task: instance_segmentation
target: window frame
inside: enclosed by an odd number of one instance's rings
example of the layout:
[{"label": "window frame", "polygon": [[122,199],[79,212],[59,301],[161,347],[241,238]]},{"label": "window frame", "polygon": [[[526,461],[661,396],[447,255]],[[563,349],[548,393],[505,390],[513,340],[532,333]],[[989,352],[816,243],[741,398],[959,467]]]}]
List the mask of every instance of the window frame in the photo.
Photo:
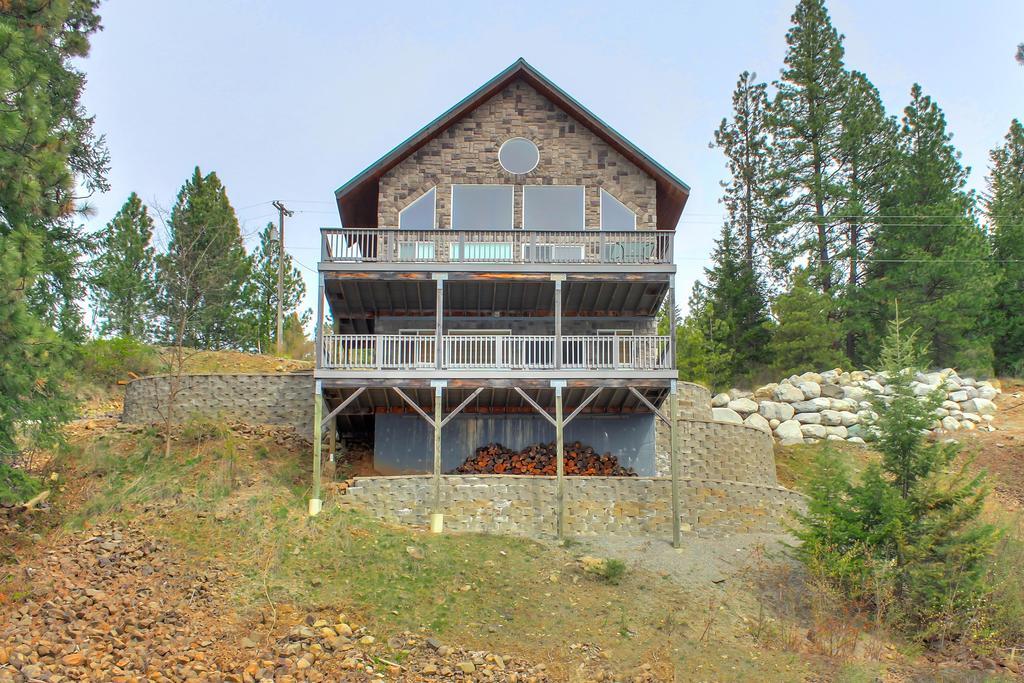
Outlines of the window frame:
[{"label": "window frame", "polygon": [[[521,226],[525,230],[533,230],[539,232],[582,232],[587,230],[586,219],[586,185],[552,184],[551,185],[534,183],[519,185],[522,189]],[[582,214],[581,216],[582,220],[579,228],[531,228],[527,226],[526,220],[527,188],[579,188],[582,202],[581,208]]]},{"label": "window frame", "polygon": [[434,230],[438,229],[437,196],[437,186],[435,185],[422,193],[415,199],[408,203],[406,206],[399,210],[398,217],[398,223],[397,228],[401,230],[422,230],[425,228],[402,228],[401,223],[402,219],[402,215],[414,205],[425,198],[426,195],[433,191],[432,222],[432,226],[430,229]]},{"label": "window frame", "polygon": [[[450,187],[450,213],[449,220],[451,230],[482,231],[503,231],[515,229],[515,191],[516,185],[507,183],[452,183]],[[456,187],[490,187],[509,188],[511,195],[511,203],[508,228],[461,228],[455,226],[455,209],[456,205],[454,197]]]},{"label": "window frame", "polygon": [[599,229],[603,231],[607,229],[604,226],[604,215],[605,195],[606,195],[628,210],[633,215],[633,225],[632,229],[615,228],[615,229],[608,228],[609,231],[638,231],[638,214],[620,200],[612,193],[601,187],[599,190]]}]

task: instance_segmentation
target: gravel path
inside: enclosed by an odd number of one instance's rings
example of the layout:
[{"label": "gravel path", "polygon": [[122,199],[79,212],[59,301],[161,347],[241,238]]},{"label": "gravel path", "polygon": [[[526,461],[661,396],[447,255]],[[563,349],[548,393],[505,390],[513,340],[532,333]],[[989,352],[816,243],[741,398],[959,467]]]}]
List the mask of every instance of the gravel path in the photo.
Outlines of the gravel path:
[{"label": "gravel path", "polygon": [[687,588],[699,588],[722,583],[737,575],[755,570],[768,564],[797,563],[786,555],[786,543],[791,545],[796,541],[789,535],[760,533],[756,534],[737,534],[721,538],[704,538],[691,534],[684,535],[682,547],[678,549],[672,547],[670,540],[658,538],[635,538],[620,536],[611,536],[588,539],[582,542],[582,548],[585,553],[604,558],[614,558],[624,561],[628,566],[645,570],[670,578]]}]

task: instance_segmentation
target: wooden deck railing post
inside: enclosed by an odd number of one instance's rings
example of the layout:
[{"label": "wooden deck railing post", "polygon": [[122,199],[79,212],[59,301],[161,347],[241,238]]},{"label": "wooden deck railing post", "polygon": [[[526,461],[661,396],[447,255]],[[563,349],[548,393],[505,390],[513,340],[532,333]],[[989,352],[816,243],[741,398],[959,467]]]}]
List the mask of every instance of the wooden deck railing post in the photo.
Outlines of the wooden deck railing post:
[{"label": "wooden deck railing post", "polygon": [[562,333],[562,284],[565,278],[565,274],[556,274],[551,276],[555,287],[554,298],[555,330],[554,351],[555,369],[561,369],[563,364]]},{"label": "wooden deck railing post", "polygon": [[552,385],[555,391],[555,418],[556,440],[556,514],[557,536],[559,540],[565,539],[565,510],[564,473],[564,427],[562,395],[562,389],[565,383],[564,381],[553,381]]},{"label": "wooden deck railing post", "polygon": [[313,470],[312,493],[309,503],[309,516],[317,516],[322,508],[321,490],[322,420],[322,383],[319,379],[314,382],[314,413],[313,446]]},{"label": "wooden deck railing post", "polygon": [[436,300],[435,323],[435,368],[439,370],[443,368],[443,357],[442,353],[443,331],[444,299],[444,282],[447,277],[446,273],[434,273],[432,277],[436,280]]}]

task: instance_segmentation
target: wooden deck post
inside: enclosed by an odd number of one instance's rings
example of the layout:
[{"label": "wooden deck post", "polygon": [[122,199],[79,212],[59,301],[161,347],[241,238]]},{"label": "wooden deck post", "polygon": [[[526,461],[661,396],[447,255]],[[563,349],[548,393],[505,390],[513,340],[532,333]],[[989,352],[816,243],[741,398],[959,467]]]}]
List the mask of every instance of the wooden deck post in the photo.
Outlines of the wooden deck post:
[{"label": "wooden deck post", "polygon": [[680,462],[678,439],[678,396],[677,381],[672,379],[669,398],[670,444],[671,502],[673,521],[673,545],[676,549],[681,547],[681,525],[680,516],[681,510],[679,486]]},{"label": "wooden deck post", "polygon": [[328,426],[328,458],[330,462],[334,462],[336,458],[337,448],[337,416],[330,418]]},{"label": "wooden deck post", "polygon": [[322,438],[322,414],[323,410],[322,401],[322,384],[321,380],[316,380],[314,387],[314,419],[313,442],[313,471],[312,494],[309,504],[309,516],[316,516],[322,510],[321,487],[321,460]]},{"label": "wooden deck post", "polygon": [[557,369],[562,368],[563,362],[562,333],[562,284],[565,279],[565,274],[556,274],[551,276],[555,286],[554,299],[555,337],[554,362]]},{"label": "wooden deck post", "polygon": [[552,385],[555,391],[555,417],[556,439],[556,504],[557,536],[560,541],[565,538],[565,511],[564,488],[564,428],[562,394],[562,390],[565,381],[553,381]]},{"label": "wooden deck post", "polygon": [[323,341],[324,333],[323,328],[324,306],[325,280],[323,272],[319,272],[318,280],[317,308],[315,330],[315,348],[314,352],[315,362],[315,367],[319,368],[323,367]]},{"label": "wooden deck post", "polygon": [[441,437],[443,405],[442,400],[442,384],[437,382],[434,386],[434,420],[433,424],[434,430],[433,457],[433,486],[431,516],[431,532],[440,533],[443,529],[443,514],[441,510]]},{"label": "wooden deck post", "polygon": [[435,273],[431,276],[436,280],[436,300],[435,323],[435,368],[439,370],[442,369],[443,357],[443,350],[442,346],[443,338],[444,284],[447,274],[441,273]]}]

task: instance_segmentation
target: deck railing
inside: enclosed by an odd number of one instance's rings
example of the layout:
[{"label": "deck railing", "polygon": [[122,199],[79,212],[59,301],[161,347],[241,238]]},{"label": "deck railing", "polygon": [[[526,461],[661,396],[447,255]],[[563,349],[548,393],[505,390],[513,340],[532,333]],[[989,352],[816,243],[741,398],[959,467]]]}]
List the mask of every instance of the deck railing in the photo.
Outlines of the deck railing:
[{"label": "deck railing", "polygon": [[[475,335],[443,335],[442,340],[442,369],[552,370],[558,367],[555,335]],[[326,335],[323,339],[322,368],[352,370],[369,369],[423,369],[436,367],[435,336],[395,335],[377,335]],[[668,336],[638,335],[575,335],[562,337],[562,369],[584,369],[660,370],[672,368]]]},{"label": "deck railing", "polygon": [[657,230],[615,231],[463,230],[401,230],[389,228],[322,228],[321,260],[329,262],[440,263],[593,263],[616,264],[666,264],[672,262],[673,232]]}]

